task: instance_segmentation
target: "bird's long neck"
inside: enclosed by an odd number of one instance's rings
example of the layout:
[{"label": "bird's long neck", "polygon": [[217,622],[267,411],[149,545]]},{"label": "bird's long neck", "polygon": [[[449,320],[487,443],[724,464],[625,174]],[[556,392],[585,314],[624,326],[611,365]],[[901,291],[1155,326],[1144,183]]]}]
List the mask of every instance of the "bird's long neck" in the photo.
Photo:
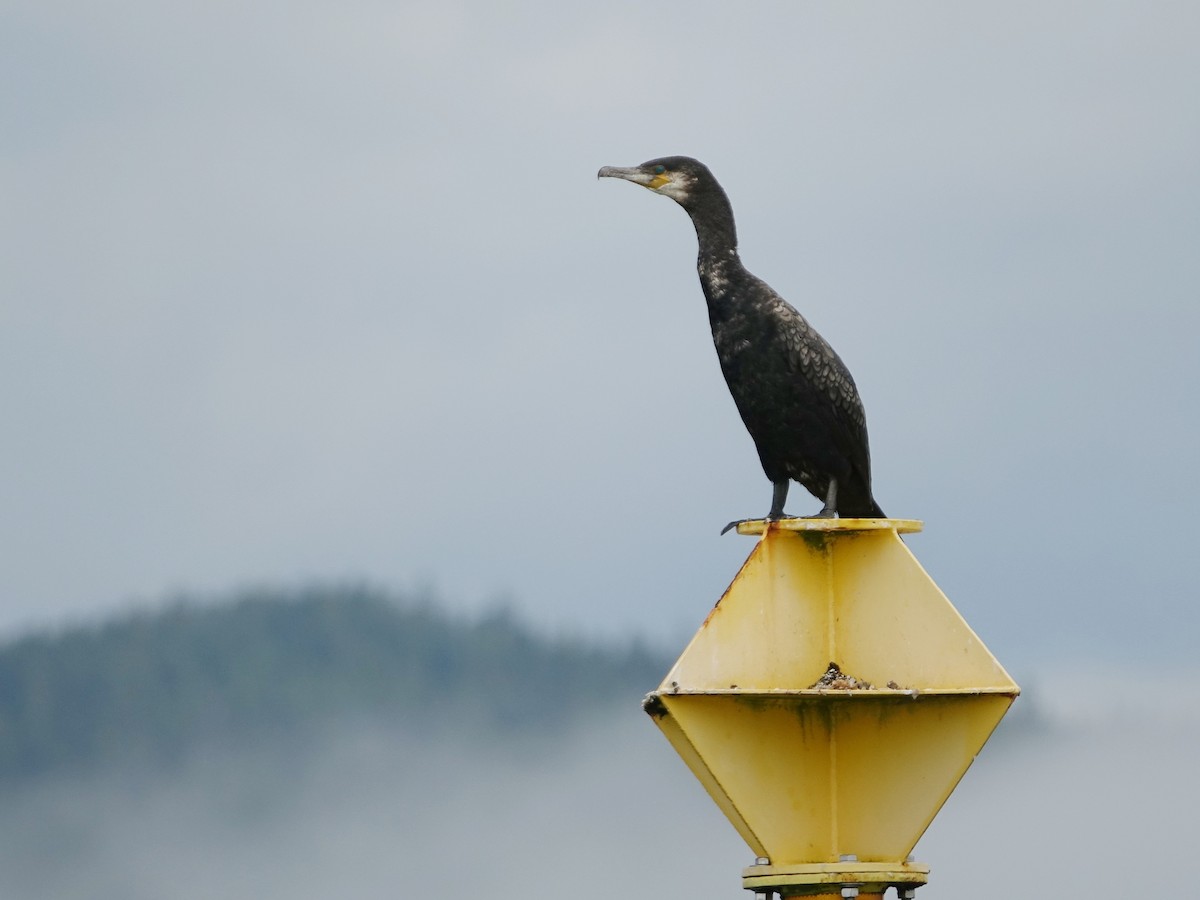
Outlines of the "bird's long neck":
[{"label": "bird's long neck", "polygon": [[686,206],[694,225],[698,238],[700,258],[718,259],[736,255],[737,241],[735,222],[731,205],[723,190],[718,185],[714,185]]},{"label": "bird's long neck", "polygon": [[731,302],[730,287],[744,271],[737,250],[736,228],[731,206],[723,192],[706,196],[704,202],[689,210],[697,235],[699,247],[697,269],[710,310],[710,316],[716,319],[723,318],[725,307]]}]

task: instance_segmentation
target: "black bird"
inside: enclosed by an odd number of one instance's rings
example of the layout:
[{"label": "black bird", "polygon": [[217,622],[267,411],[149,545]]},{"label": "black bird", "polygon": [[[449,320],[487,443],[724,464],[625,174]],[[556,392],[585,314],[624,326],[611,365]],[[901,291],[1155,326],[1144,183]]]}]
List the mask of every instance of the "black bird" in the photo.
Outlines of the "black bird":
[{"label": "black bird", "polygon": [[764,472],[774,486],[769,521],[788,517],[783,509],[791,480],[797,481],[824,503],[817,517],[885,517],[872,495],[868,437],[862,403],[851,374],[836,353],[796,309],[744,267],[738,255],[734,216],[727,195],[706,166],[690,157],[674,156],[651,160],[635,167],[603,167],[597,176],[621,178],[673,199],[687,211],[695,227],[699,243],[698,272],[707,303],[713,339],[723,373],[744,423],[756,445]]}]

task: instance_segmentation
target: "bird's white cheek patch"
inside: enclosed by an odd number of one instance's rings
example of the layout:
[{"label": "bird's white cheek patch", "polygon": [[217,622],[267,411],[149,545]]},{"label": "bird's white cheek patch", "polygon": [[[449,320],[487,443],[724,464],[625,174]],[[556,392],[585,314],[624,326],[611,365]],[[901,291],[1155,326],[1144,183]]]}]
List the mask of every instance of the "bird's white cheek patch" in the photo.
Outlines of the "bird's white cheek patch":
[{"label": "bird's white cheek patch", "polygon": [[[657,189],[658,193],[666,196],[681,204],[688,198],[687,185],[677,180],[673,180],[665,183]],[[659,176],[656,181],[663,176]]]}]

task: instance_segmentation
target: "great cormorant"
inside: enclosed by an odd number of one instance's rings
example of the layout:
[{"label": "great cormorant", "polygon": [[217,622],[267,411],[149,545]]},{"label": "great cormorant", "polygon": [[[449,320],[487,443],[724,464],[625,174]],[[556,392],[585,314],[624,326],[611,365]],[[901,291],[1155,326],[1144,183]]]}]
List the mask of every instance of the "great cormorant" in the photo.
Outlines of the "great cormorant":
[{"label": "great cormorant", "polygon": [[774,486],[769,521],[788,517],[783,508],[791,479],[799,482],[824,504],[817,517],[885,517],[872,495],[868,438],[862,403],[851,374],[835,352],[798,311],[744,267],[738,255],[734,216],[727,195],[706,166],[690,157],[674,156],[651,160],[635,167],[603,167],[597,176],[622,178],[675,200],[690,215],[699,240],[698,271],[708,308],[713,338],[723,374],[744,423],[756,445],[764,472]]}]

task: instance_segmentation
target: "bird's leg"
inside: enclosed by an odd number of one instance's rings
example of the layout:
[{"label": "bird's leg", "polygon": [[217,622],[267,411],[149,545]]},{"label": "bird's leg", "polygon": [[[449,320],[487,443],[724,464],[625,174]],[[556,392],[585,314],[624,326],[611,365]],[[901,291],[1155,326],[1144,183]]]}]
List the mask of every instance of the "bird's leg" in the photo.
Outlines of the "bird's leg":
[{"label": "bird's leg", "polygon": [[779,481],[773,482],[773,489],[772,504],[769,512],[767,516],[767,520],[776,520],[787,517],[783,509],[787,497],[790,485],[790,480],[786,478]]},{"label": "bird's leg", "polygon": [[837,514],[837,479],[831,476],[829,483],[823,508],[810,518],[834,518]]},{"label": "bird's leg", "polygon": [[[790,485],[790,480],[786,478],[780,481],[773,482],[773,491],[771,508],[766,517],[766,522],[789,518],[783,509],[788,493]],[[730,521],[721,531],[722,535],[733,529],[740,524],[757,520],[751,519]]]}]

